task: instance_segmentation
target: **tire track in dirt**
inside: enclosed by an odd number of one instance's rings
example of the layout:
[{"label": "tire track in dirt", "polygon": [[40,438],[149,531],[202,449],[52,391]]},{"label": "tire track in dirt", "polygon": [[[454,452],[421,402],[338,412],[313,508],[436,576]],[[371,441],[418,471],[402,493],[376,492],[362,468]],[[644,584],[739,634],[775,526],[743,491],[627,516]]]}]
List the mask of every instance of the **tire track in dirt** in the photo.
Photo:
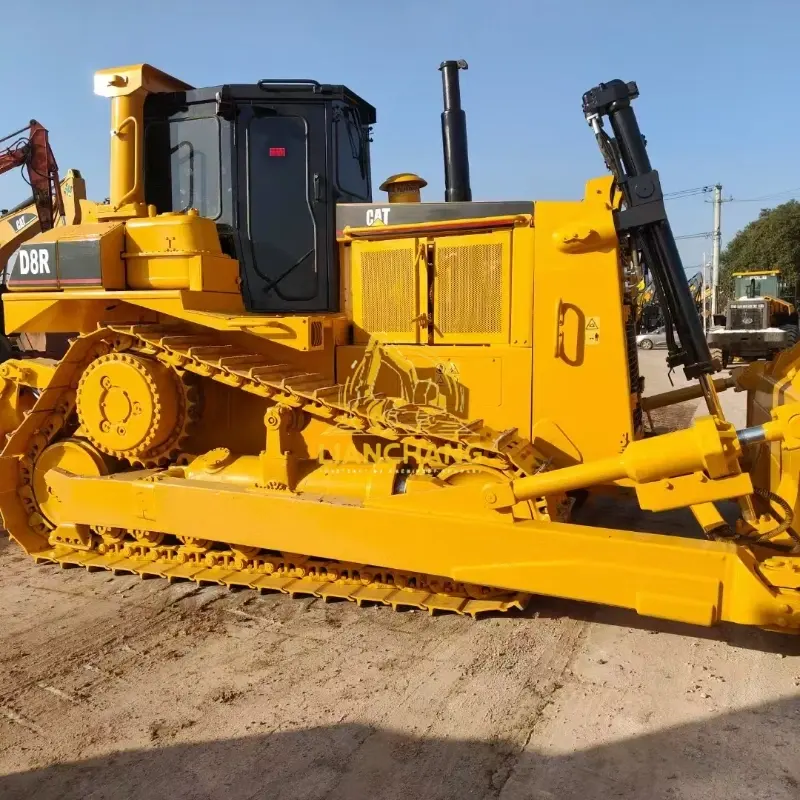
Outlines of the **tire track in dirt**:
[{"label": "tire track in dirt", "polygon": [[[148,628],[152,636],[170,624],[170,620],[160,614],[164,607],[180,600],[182,586],[166,587],[167,594],[151,593],[141,599],[128,598],[122,602],[130,604],[125,614],[119,614],[116,607],[112,619],[99,601],[96,607],[85,610],[72,626],[66,619],[66,630],[54,636],[50,635],[41,619],[37,625],[4,639],[2,663],[18,659],[21,654],[40,647],[44,650],[34,661],[26,660],[26,669],[22,678],[3,682],[0,703],[43,680],[50,680],[72,669],[76,662],[85,661],[127,638],[136,638]],[[99,599],[75,594],[90,602]],[[23,584],[19,589],[23,592],[30,591],[30,587]]]}]

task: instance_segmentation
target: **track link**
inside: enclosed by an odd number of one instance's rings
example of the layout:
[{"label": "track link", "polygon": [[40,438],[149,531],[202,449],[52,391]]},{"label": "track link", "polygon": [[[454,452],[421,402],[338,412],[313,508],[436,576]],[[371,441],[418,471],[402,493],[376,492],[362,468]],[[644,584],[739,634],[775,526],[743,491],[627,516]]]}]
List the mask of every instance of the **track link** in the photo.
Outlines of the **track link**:
[{"label": "track link", "polygon": [[[85,550],[56,547],[33,555],[37,563],[57,563],[64,567],[81,566],[90,571],[107,570],[117,574],[138,574],[143,577],[160,577],[172,582],[190,580],[202,585],[222,585],[248,588],[263,593],[281,592],[292,597],[313,596],[327,601],[347,600],[360,605],[385,605],[397,610],[412,608],[426,610],[432,615],[438,612],[465,615],[474,618],[481,614],[524,610],[531,596],[523,593],[502,593],[481,587],[466,587],[445,579],[416,574],[391,572],[355,564],[344,565],[338,562],[313,563],[304,566],[284,565],[274,570],[264,569],[271,561],[265,558],[257,559],[263,563],[237,568],[233,563],[236,557],[222,551],[213,551],[215,560],[222,563],[211,566],[203,561],[180,561],[180,547],[171,554],[135,555],[124,550],[102,554],[97,549]],[[480,595],[483,589],[485,597],[469,595]]]},{"label": "track link", "polygon": [[[271,362],[265,356],[228,344],[219,344],[219,338],[178,325],[108,327],[76,339],[23,424],[11,434],[1,455],[18,457],[18,492],[0,497],[0,507],[7,530],[38,563],[46,562],[126,573],[249,588],[256,590],[384,605],[470,615],[524,608],[529,596],[483,587],[468,587],[440,577],[389,571],[376,567],[325,561],[308,556],[295,557],[296,563],[265,551],[218,550],[213,542],[165,543],[162,534],[143,531],[94,532],[85,542],[48,542],[51,527],[37,510],[31,483],[34,462],[43,449],[71,424],[75,403],[75,390],[82,371],[95,359],[112,352],[132,351],[194,374],[262,397],[352,431],[424,448],[431,462],[477,464],[517,475],[531,473],[538,467],[532,446],[513,431],[496,432],[477,421],[465,422],[442,410],[411,405],[397,398],[349,396],[346,386],[331,383],[322,375]],[[533,505],[536,516],[547,517],[546,505],[542,500]]]}]

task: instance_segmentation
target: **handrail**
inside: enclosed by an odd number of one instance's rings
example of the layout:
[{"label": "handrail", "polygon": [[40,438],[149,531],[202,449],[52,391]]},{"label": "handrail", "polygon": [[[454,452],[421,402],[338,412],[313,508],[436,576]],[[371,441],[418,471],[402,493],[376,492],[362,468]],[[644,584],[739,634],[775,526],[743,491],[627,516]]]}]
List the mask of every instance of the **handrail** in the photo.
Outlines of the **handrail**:
[{"label": "handrail", "polygon": [[407,233],[426,233],[454,231],[468,231],[472,229],[512,227],[527,225],[531,225],[533,218],[532,214],[519,214],[502,216],[479,218],[466,218],[385,225],[361,226],[345,226],[339,233],[339,241],[346,240],[351,238],[378,237],[391,237]]},{"label": "handrail", "polygon": [[129,116],[122,121],[116,130],[112,131],[112,135],[119,136],[122,130],[131,122],[134,127],[134,182],[133,187],[122,197],[114,207],[115,211],[120,209],[125,203],[139,191],[141,179],[140,175],[141,167],[141,150],[142,146],[139,134],[139,127],[137,119],[133,116]]},{"label": "handrail", "polygon": [[563,299],[559,297],[556,304],[556,319],[555,340],[554,357],[558,359],[561,354],[563,339],[562,328],[564,323],[563,310]]}]

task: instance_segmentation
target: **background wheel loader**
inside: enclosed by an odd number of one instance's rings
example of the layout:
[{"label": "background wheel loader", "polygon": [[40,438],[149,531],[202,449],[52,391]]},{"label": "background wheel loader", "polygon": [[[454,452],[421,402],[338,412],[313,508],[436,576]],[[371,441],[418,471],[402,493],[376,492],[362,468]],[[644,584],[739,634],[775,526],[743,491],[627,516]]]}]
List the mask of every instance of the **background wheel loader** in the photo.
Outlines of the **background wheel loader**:
[{"label": "background wheel loader", "polygon": [[779,270],[754,270],[745,272],[734,273],[734,294],[717,325],[710,330],[707,337],[714,356],[726,367],[734,359],[749,361],[772,358],[782,350],[793,347],[798,342],[798,319],[795,294],[783,281]]},{"label": "background wheel loader", "polygon": [[[446,202],[418,202],[422,179],[400,173],[387,182],[391,202],[371,198],[370,132],[377,119],[374,107],[345,86],[278,79],[197,89],[145,64],[99,71],[94,91],[111,99],[111,201],[88,208],[78,224],[55,227],[22,244],[3,301],[8,332],[79,332],[63,359],[21,358],[0,365],[0,426],[6,437],[0,460],[0,510],[7,531],[32,558],[44,562],[390,605],[471,614],[521,607],[533,592],[617,605],[648,615],[705,625],[728,621],[788,631],[800,627],[800,563],[795,526],[800,468],[800,423],[793,350],[739,378],[750,397],[748,428],[736,432],[720,411],[712,362],[631,102],[639,95],[635,83],[602,83],[583,96],[583,111],[612,175],[589,180],[580,201],[472,202],[458,72],[465,62],[443,62]],[[667,326],[669,366],[682,366],[693,388],[644,399],[635,348],[635,285],[628,267],[640,257],[652,276]],[[689,507],[698,523],[696,536],[644,534],[576,523],[571,511],[597,491],[626,494],[650,512]],[[689,396],[704,397],[709,413],[688,429],[645,438],[642,412]],[[738,520],[722,516],[732,502]]]}]

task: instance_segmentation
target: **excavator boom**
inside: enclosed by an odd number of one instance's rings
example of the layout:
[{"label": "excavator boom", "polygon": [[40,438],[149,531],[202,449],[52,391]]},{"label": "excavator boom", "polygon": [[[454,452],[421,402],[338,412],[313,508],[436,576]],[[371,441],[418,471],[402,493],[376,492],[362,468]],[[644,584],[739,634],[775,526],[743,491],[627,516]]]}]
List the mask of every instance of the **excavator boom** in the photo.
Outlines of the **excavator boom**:
[{"label": "excavator boom", "polygon": [[28,126],[0,139],[0,145],[9,142],[0,153],[0,175],[16,167],[24,167],[28,181],[33,193],[33,199],[41,230],[46,231],[54,226],[57,214],[64,215],[64,207],[58,172],[58,167],[50,145],[48,131],[34,119]]}]

